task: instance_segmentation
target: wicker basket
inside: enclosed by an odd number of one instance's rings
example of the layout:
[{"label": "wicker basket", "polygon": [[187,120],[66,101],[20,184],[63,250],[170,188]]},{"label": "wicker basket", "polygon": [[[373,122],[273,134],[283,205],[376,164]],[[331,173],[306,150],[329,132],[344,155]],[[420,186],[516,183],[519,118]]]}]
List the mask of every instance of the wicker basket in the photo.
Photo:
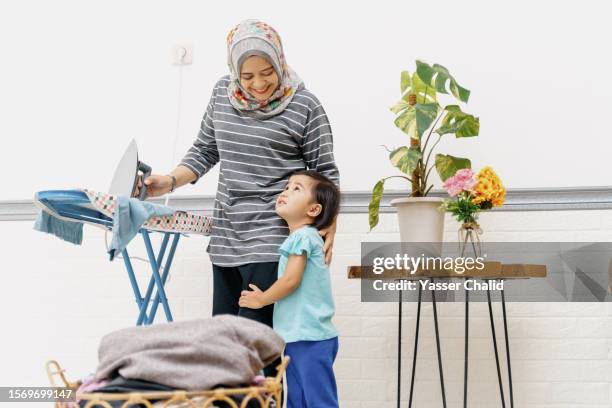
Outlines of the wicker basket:
[{"label": "wicker basket", "polygon": [[[110,401],[124,401],[120,408],[128,408],[136,404],[141,404],[148,408],[213,408],[215,402],[225,402],[230,408],[245,408],[249,402],[254,400],[258,402],[260,407],[265,408],[281,407],[282,379],[290,358],[285,356],[281,360],[276,377],[269,377],[265,379],[262,385],[239,388],[221,388],[205,391],[187,391],[179,390],[171,392],[142,392],[120,393],[77,393],[77,398],[82,401],[87,401],[86,408],[102,407],[107,408],[112,408]],[[67,387],[76,390],[80,386],[80,382],[71,382],[66,379],[65,372],[57,361],[49,361],[46,365],[47,374],[52,387]],[[78,406],[73,403],[55,402],[55,408],[63,408]],[[232,396],[243,396],[243,400],[239,403],[233,400]]]}]

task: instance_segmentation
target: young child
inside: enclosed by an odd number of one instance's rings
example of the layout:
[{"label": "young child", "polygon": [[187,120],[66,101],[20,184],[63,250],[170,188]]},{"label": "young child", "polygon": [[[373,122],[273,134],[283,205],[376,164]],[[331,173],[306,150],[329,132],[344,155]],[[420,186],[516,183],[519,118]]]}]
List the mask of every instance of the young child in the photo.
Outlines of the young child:
[{"label": "young child", "polygon": [[239,303],[241,307],[257,309],[274,304],[273,327],[287,342],[285,352],[291,359],[287,370],[288,408],[317,408],[338,407],[336,382],[332,366],[338,350],[337,332],[331,321],[335,309],[331,291],[330,271],[324,260],[323,243],[319,231],[333,223],[339,211],[340,193],[338,187],[328,178],[315,171],[303,170],[292,174],[284,190],[276,200],[276,212],[287,222],[290,234],[281,246],[277,281],[264,293],[256,285],[250,284],[251,291],[242,291]]}]

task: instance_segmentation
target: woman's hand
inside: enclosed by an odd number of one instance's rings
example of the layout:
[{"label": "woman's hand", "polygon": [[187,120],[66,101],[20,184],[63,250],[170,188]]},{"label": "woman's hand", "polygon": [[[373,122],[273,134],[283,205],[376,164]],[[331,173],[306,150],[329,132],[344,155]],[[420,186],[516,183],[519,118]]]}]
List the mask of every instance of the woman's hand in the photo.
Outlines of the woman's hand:
[{"label": "woman's hand", "polygon": [[323,248],[325,255],[325,262],[328,266],[331,262],[332,258],[332,251],[336,230],[336,224],[337,216],[329,227],[328,227],[319,231],[320,235],[324,238],[324,244]]},{"label": "woman's hand", "polygon": [[248,284],[252,291],[245,290],[241,292],[241,296],[239,300],[239,306],[252,309],[259,309],[265,306],[263,299],[263,293],[257,286],[253,284]]},{"label": "woman's hand", "polygon": [[[152,175],[143,180],[147,188],[145,194],[145,198],[156,197],[164,195],[170,192],[172,187],[172,178],[168,175]],[[137,187],[134,196],[138,197],[140,193],[140,189],[142,185],[141,179],[139,178]]]}]

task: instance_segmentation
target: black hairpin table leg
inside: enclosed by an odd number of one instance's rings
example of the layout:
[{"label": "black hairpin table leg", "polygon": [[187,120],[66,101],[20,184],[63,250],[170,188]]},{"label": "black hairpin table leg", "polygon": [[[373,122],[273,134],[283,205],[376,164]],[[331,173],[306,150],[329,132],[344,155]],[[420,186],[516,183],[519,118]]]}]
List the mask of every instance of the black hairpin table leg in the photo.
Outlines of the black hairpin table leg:
[{"label": "black hairpin table leg", "polygon": [[413,357],[411,378],[409,400],[409,408],[413,407],[412,406],[414,386],[416,367],[418,347],[418,343],[420,322],[421,309],[422,297],[422,287],[419,281],[418,299],[417,308],[415,335],[414,346]]},{"label": "black hairpin table leg", "polygon": [[495,327],[492,308],[490,291],[491,290],[487,289],[487,296],[491,328],[493,345],[495,356],[497,372],[502,408],[505,408],[505,400],[502,379],[498,352],[497,345]]},{"label": "black hairpin table leg", "polygon": [[467,408],[467,401],[468,379],[468,356],[469,334],[469,291],[466,289],[464,289],[465,295],[465,335],[464,342],[464,383],[463,406],[465,408]]},{"label": "black hairpin table leg", "polygon": [[400,408],[401,402],[401,367],[402,355],[401,351],[402,347],[402,292],[400,289],[398,299],[398,343],[397,360],[398,358],[397,367],[397,407]]},{"label": "black hairpin table leg", "polygon": [[[436,302],[435,295],[435,290],[431,290],[433,310],[435,331],[436,342],[437,348],[437,352],[439,371],[441,389],[442,397],[443,407],[446,408],[445,388],[444,385],[443,370],[441,354],[440,338],[439,333],[438,323]],[[433,277],[432,282],[433,284]]]},{"label": "black hairpin table leg", "polygon": [[511,368],[511,362],[509,341],[506,310],[504,289],[502,289],[501,292],[502,307],[505,339],[507,364],[508,376],[509,385],[510,403],[511,408],[514,408],[513,399],[513,388]]}]

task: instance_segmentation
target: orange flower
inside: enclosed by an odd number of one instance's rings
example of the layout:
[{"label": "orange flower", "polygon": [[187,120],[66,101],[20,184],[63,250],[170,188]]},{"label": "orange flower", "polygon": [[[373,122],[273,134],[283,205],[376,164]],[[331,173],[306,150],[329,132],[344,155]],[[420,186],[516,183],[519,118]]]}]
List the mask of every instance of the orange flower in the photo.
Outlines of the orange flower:
[{"label": "orange flower", "polygon": [[485,166],[476,176],[478,182],[474,190],[474,197],[473,202],[478,205],[482,206],[486,206],[488,201],[492,207],[499,207],[504,204],[506,191],[500,179],[490,166]]}]

